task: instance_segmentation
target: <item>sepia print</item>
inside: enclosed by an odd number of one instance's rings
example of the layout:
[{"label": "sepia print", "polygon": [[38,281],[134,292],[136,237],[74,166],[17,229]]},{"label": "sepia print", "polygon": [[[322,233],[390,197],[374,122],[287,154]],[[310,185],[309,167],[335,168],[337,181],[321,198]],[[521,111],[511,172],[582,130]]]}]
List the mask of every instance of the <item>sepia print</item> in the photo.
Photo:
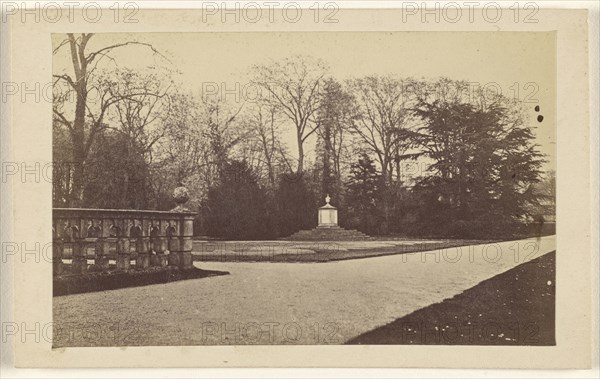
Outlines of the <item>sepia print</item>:
[{"label": "sepia print", "polygon": [[289,32],[275,33],[52,33],[53,264],[53,347],[224,345],[304,345],[341,344],[555,346],[556,273],[556,42],[554,33],[438,32]]}]

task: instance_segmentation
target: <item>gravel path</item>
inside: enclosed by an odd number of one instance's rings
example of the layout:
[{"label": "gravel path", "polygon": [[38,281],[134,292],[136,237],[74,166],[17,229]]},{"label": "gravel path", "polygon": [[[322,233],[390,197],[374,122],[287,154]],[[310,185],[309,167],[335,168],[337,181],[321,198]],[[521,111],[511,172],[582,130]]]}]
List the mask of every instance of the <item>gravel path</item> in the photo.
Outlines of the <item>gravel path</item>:
[{"label": "gravel path", "polygon": [[58,297],[54,298],[55,346],[193,345],[238,344],[341,344],[360,334],[386,324],[418,309],[453,296],[519,264],[541,256],[555,249],[555,236],[450,249],[446,251],[428,252],[314,264],[270,263],[196,262],[197,266],[205,269],[230,271],[231,275],[141,287]]}]

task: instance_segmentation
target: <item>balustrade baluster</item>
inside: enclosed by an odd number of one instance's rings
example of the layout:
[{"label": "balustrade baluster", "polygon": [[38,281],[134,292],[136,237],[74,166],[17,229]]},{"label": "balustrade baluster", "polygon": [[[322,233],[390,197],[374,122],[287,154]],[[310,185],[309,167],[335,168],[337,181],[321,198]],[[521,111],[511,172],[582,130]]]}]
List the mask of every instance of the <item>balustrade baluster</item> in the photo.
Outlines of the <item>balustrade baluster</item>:
[{"label": "balustrade baluster", "polygon": [[152,255],[152,265],[156,266],[163,267],[167,265],[167,258],[165,252],[167,249],[167,242],[164,236],[164,222],[158,219],[155,226],[155,235],[152,240],[154,255]]},{"label": "balustrade baluster", "polygon": [[141,269],[147,269],[150,265],[150,260],[149,231],[149,223],[147,219],[141,219],[140,222],[140,235],[136,241],[136,252],[137,256],[136,261],[136,268]]},{"label": "balustrade baluster", "polygon": [[101,220],[101,226],[100,235],[96,241],[95,246],[95,264],[97,269],[103,271],[108,270],[109,266],[109,260],[110,244],[109,240],[111,226],[110,219],[106,218]]},{"label": "balustrade baluster", "polygon": [[186,215],[182,217],[182,221],[180,222],[184,225],[180,229],[180,253],[179,251],[180,259],[180,267],[185,269],[189,269],[193,267],[192,253],[193,243],[193,215]]},{"label": "balustrade baluster", "polygon": [[178,237],[180,232],[179,226],[177,220],[170,220],[169,225],[167,229],[168,247],[169,253],[169,265],[171,266],[180,267],[180,258],[179,254],[180,246],[180,241]]},{"label": "balustrade baluster", "polygon": [[58,235],[57,228],[57,223],[55,222],[53,226],[53,251],[52,255],[53,269],[53,275],[60,275],[63,273],[64,269],[63,261],[62,260],[64,252],[64,243],[62,237]]},{"label": "balustrade baluster", "polygon": [[116,246],[116,261],[117,269],[122,270],[128,270],[130,266],[130,245],[129,232],[128,219],[119,219],[118,222],[118,226],[117,228],[118,232]]},{"label": "balustrade baluster", "polygon": [[72,272],[76,274],[81,274],[87,272],[87,260],[86,253],[84,248],[85,244],[81,237],[82,237],[82,233],[78,226],[79,224],[79,219],[72,219],[68,220],[70,232],[70,240],[72,248]]}]

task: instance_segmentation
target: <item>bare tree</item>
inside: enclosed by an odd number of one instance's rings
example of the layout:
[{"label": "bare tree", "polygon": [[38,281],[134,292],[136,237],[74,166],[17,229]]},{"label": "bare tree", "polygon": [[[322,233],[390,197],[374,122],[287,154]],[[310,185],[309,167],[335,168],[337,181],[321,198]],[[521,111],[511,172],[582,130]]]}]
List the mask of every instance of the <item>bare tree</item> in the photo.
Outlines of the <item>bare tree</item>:
[{"label": "bare tree", "polygon": [[[161,115],[169,113],[170,100],[168,93],[171,86],[169,81],[158,77],[155,72],[141,72],[128,69],[118,69],[105,73],[100,80],[100,92],[109,94],[111,98],[120,98],[121,100],[115,103],[105,118],[107,119],[107,128],[111,129],[125,137],[125,150],[121,152],[126,162],[133,156],[142,156],[147,163],[152,163],[152,149],[159,140],[164,137],[168,130],[169,124]],[[126,197],[130,180],[128,171],[124,171],[125,176],[122,180],[124,184],[122,195]]]},{"label": "bare tree", "polygon": [[209,141],[211,157],[210,160],[219,174],[229,159],[233,149],[237,145],[248,135],[248,131],[242,129],[238,117],[244,106],[243,103],[241,106],[232,108],[228,107],[218,98],[203,98],[202,103],[204,128],[201,135]]},{"label": "bare tree", "polygon": [[[187,93],[179,92],[169,94],[169,111],[163,114],[165,136],[158,141],[155,151],[156,161],[153,165],[155,171],[154,188],[157,197],[163,192],[170,192],[175,185],[182,182],[190,189],[192,205],[200,205],[210,186],[215,185],[228,161],[240,153],[236,151],[243,142],[248,139],[249,131],[242,128],[241,112],[243,107],[232,107],[222,102],[219,98],[205,97],[198,99]],[[247,153],[242,151],[242,156]]]},{"label": "bare tree", "polygon": [[315,121],[315,116],[320,104],[320,87],[328,70],[326,64],[321,60],[310,57],[296,55],[278,62],[262,65],[256,65],[252,67],[253,77],[262,90],[263,100],[269,102],[280,110],[295,126],[298,156],[298,162],[296,170],[296,174],[302,174],[304,167],[304,142],[317,131],[318,125]]},{"label": "bare tree", "polygon": [[200,106],[191,95],[180,93],[174,93],[170,95],[170,103],[169,112],[164,115],[164,121],[167,125],[166,129],[168,132],[165,139],[160,142],[162,156],[162,160],[171,165],[170,170],[175,176],[175,182],[182,182],[199,171],[206,163],[204,159],[209,148],[206,139],[202,137],[203,129],[201,110]]},{"label": "bare tree", "polygon": [[198,205],[203,195],[207,190],[207,185],[215,179],[206,172],[211,170],[210,146],[209,141],[202,135],[206,126],[201,104],[190,94],[179,92],[169,93],[169,109],[162,115],[166,136],[158,141],[155,150],[155,161],[153,165],[153,181],[152,185],[156,199],[160,199],[162,193],[171,193],[174,186],[183,182],[190,190],[191,198],[190,205]]},{"label": "bare tree", "polygon": [[72,181],[71,192],[67,206],[77,206],[81,204],[83,187],[85,162],[96,137],[106,126],[104,118],[109,108],[123,99],[122,95],[114,96],[109,93],[99,94],[98,109],[93,110],[88,99],[94,79],[94,73],[98,69],[98,65],[104,58],[114,61],[110,54],[113,50],[130,45],[142,45],[150,48],[153,52],[158,53],[151,45],[133,41],[114,44],[88,52],[88,43],[95,34],[87,33],[77,35],[70,33],[54,49],[52,54],[57,54],[67,48],[73,69],[73,73],[54,73],[55,86],[65,83],[75,96],[75,108],[73,114],[66,109],[60,101],[54,104],[53,109],[54,119],[68,129],[72,144],[72,158],[75,163]]},{"label": "bare tree", "polygon": [[357,99],[359,108],[350,129],[365,143],[367,147],[376,157],[381,167],[382,177],[391,183],[394,167],[394,161],[402,156],[404,151],[409,148],[408,128],[412,115],[411,97],[406,91],[411,88],[408,82],[386,76],[370,76],[349,81],[349,85]]},{"label": "bare tree", "polygon": [[279,127],[278,120],[280,116],[276,108],[268,104],[257,104],[254,111],[250,116],[249,125],[253,136],[260,149],[261,154],[267,174],[268,182],[271,188],[275,188],[276,172],[276,168],[279,158],[278,154],[280,153]]}]

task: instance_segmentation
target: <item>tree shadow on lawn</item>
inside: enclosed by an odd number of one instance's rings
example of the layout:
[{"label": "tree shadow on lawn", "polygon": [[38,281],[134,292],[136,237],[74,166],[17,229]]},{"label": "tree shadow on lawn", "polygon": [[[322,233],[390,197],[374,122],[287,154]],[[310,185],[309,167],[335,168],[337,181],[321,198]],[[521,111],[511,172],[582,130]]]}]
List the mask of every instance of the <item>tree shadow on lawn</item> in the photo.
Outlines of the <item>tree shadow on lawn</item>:
[{"label": "tree shadow on lawn", "polygon": [[553,251],[482,282],[454,297],[418,310],[391,323],[360,335],[350,340],[346,344],[447,345],[508,345],[555,346],[555,251]]}]

